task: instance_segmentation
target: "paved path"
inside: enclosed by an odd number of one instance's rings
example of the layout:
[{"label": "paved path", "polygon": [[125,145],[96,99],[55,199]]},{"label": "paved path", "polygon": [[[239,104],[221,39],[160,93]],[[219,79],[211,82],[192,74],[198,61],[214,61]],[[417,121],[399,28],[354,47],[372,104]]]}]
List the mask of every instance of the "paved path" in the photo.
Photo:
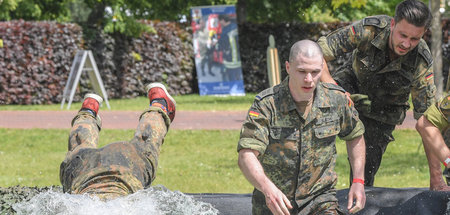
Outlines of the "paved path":
[{"label": "paved path", "polygon": [[[242,123],[245,118],[247,111],[177,111],[175,119],[171,126],[171,129],[182,129],[186,130],[195,129],[219,130],[226,129],[240,129]],[[70,122],[77,111],[0,111],[0,128],[7,128],[70,128]],[[101,114],[104,129],[135,129],[138,122],[138,118],[141,113],[140,111],[102,111]],[[411,111],[407,111],[407,116],[403,124],[397,127],[401,129],[414,129],[415,123]]]},{"label": "paved path", "polygon": [[[175,119],[171,126],[171,129],[211,129],[239,129],[246,115],[246,111],[177,111]],[[0,127],[5,128],[70,128],[71,119],[76,115],[76,111],[0,111]],[[100,114],[103,124],[102,128],[107,129],[135,129],[138,123],[138,119],[142,111],[102,111]]]}]

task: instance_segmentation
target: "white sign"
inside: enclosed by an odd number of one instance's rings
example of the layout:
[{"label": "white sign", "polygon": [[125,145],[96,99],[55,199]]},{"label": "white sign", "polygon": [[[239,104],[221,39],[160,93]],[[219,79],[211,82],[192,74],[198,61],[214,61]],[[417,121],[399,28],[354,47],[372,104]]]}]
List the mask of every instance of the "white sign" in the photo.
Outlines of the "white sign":
[{"label": "white sign", "polygon": [[108,108],[111,109],[108,100],[106,92],[94,58],[92,52],[89,50],[79,50],[76,54],[72,65],[68,80],[64,89],[63,94],[63,98],[61,104],[61,109],[63,109],[64,104],[67,98],[68,100],[68,104],[67,109],[70,109],[71,104],[82,73],[84,71],[88,72],[88,76],[92,86],[95,92],[103,98]]}]

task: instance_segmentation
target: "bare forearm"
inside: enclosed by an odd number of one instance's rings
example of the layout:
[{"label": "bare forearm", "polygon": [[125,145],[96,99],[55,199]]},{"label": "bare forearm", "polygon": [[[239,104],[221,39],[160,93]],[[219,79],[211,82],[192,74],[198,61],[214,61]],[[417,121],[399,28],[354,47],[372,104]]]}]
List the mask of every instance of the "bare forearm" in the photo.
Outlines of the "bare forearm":
[{"label": "bare forearm", "polygon": [[349,141],[347,141],[347,151],[351,166],[353,173],[353,178],[355,178],[364,179],[364,175],[365,155],[365,144],[363,136],[361,136]]},{"label": "bare forearm", "polygon": [[[347,151],[353,173],[353,179],[364,179],[365,152],[365,143],[362,135],[352,140],[347,141]],[[348,201],[347,208],[351,214],[356,213],[365,207],[365,203],[366,199],[364,188],[364,183],[356,182],[351,185],[348,196]],[[353,200],[356,200],[355,204],[353,205]]]},{"label": "bare forearm", "polygon": [[429,160],[433,161],[433,157],[437,157],[438,160],[442,162],[450,156],[450,151],[446,145],[442,136],[440,130],[427,120],[425,116],[423,116],[417,121],[416,128],[420,134]]},{"label": "bare forearm", "polygon": [[421,116],[417,121],[416,128],[422,138],[423,144],[427,158],[429,167],[430,179],[430,189],[433,190],[444,191],[448,191],[449,187],[444,183],[442,176],[441,162],[443,162],[450,154],[449,150],[445,143],[441,134],[440,130],[427,120],[425,116]]},{"label": "bare forearm", "polygon": [[240,151],[239,154],[238,164],[243,174],[250,183],[257,189],[263,192],[263,190],[266,186],[270,186],[270,185],[274,186],[272,182],[270,180],[265,174],[262,166],[257,158],[257,156],[251,151]]},{"label": "bare forearm", "polygon": [[[430,177],[436,176],[438,177],[442,177],[441,164],[440,160],[433,151],[431,144],[426,144],[424,143],[424,148],[428,162],[430,173]],[[424,140],[422,141],[425,142]]]},{"label": "bare forearm", "polygon": [[247,179],[254,187],[262,192],[265,196],[266,204],[273,214],[289,215],[289,209],[292,209],[292,206],[289,200],[282,191],[277,188],[276,186],[265,174],[262,166],[257,158],[258,152],[253,150],[247,149],[241,149],[239,153],[239,157],[238,162],[240,168],[244,175]]}]

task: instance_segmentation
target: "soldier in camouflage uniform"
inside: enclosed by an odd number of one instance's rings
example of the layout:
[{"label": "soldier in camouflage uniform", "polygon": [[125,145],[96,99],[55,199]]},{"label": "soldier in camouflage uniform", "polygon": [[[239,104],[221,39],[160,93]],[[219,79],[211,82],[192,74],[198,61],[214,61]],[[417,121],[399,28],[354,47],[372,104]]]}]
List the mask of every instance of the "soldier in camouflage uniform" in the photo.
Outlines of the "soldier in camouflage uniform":
[{"label": "soldier in camouflage uniform", "polygon": [[365,186],[373,186],[375,175],[380,165],[382,157],[387,147],[388,143],[394,140],[392,133],[396,126],[402,123],[409,108],[408,98],[411,92],[414,109],[414,116],[417,120],[434,101],[435,89],[432,66],[432,58],[428,47],[422,37],[429,26],[431,21],[431,14],[427,6],[420,1],[412,0],[406,0],[397,5],[394,19],[384,15],[368,17],[331,33],[325,37],[321,37],[318,42],[324,53],[325,60],[330,61],[351,52],[351,59],[335,71],[331,71],[332,78],[326,66],[321,81],[337,84],[345,89],[353,101],[365,128],[366,157],[365,174]]},{"label": "soldier in camouflage uniform", "polygon": [[438,171],[441,181],[442,177],[440,173],[440,165],[439,163],[441,160],[446,168],[444,174],[447,180],[447,185],[442,185],[435,190],[446,191],[450,191],[450,175],[448,170],[450,161],[450,142],[448,141],[448,137],[450,126],[450,93],[448,90],[447,93],[437,102],[433,105],[429,107],[422,117],[420,117],[416,125],[416,127],[422,138],[428,161],[430,170],[430,177],[433,170]]},{"label": "soldier in camouflage uniform", "polygon": [[133,140],[126,142],[120,142],[112,143],[101,148],[97,148],[98,137],[101,126],[100,118],[97,113],[102,100],[100,96],[93,94],[86,95],[81,109],[72,122],[72,127],[69,138],[68,152],[60,167],[60,178],[64,192],[75,194],[86,194],[93,195],[105,200],[127,195],[150,186],[155,177],[160,149],[170,124],[173,120],[175,115],[175,102],[162,84],[155,83],[147,85],[147,90],[150,101],[150,108],[141,115]]},{"label": "soldier in camouflage uniform", "polygon": [[[332,84],[319,82],[323,65],[323,55],[317,43],[308,40],[304,40],[296,43],[292,46],[289,59],[286,63],[286,69],[289,75],[281,84],[265,90],[258,94],[249,110],[248,115],[242,127],[238,145],[239,159],[238,163],[244,175],[255,188],[252,200],[254,214],[341,214],[337,200],[335,186],[337,178],[334,170],[336,158],[335,140],[336,136],[347,141],[347,147],[350,161],[354,172],[355,182],[350,189],[348,208],[352,213],[359,211],[364,207],[365,201],[363,170],[365,145],[362,136],[364,129],[356,111],[346,99],[343,88]],[[352,205],[354,198],[357,204]]]}]

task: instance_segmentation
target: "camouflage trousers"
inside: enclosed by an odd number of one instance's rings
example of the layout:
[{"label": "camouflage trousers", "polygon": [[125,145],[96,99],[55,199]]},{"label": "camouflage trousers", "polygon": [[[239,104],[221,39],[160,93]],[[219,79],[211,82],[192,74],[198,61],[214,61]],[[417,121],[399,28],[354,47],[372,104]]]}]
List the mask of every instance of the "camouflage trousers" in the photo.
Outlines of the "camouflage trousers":
[{"label": "camouflage trousers", "polygon": [[[317,196],[311,198],[311,201],[304,204],[299,208],[295,201],[291,201],[291,203],[294,208],[290,210],[290,214],[305,215],[339,215],[344,214],[340,208],[336,196],[336,192],[333,188],[333,190],[329,190]],[[255,189],[253,193],[252,204],[253,205],[252,210],[252,215],[270,215],[272,214],[270,210],[265,203],[265,198],[263,194],[259,191]]]},{"label": "camouflage trousers", "polygon": [[[375,176],[381,163],[382,157],[389,143],[394,140],[392,133],[395,128],[395,125],[385,123],[363,116],[361,112],[358,110],[360,120],[363,122],[365,129],[364,137],[366,146],[365,180],[365,186],[373,186]],[[357,84],[358,81],[353,71],[351,61],[348,61],[331,74],[338,84],[351,94],[360,93],[360,90]],[[350,185],[353,179],[353,174],[350,167]]]},{"label": "camouflage trousers", "polygon": [[[389,143],[395,140],[392,134],[396,126],[377,121],[373,119],[365,117],[360,115],[360,120],[364,123],[365,129],[364,138],[366,146],[366,153],[365,174],[364,174],[366,186],[373,186],[376,174],[382,161],[382,157]],[[353,174],[350,167],[350,185],[351,183]]]},{"label": "camouflage trousers", "polygon": [[140,117],[138,125],[132,140],[125,142],[117,142],[109,144],[101,148],[98,148],[99,133],[101,128],[101,122],[99,117],[96,118],[88,112],[80,111],[73,120],[68,143],[68,152],[65,159],[61,164],[60,169],[60,179],[64,192],[79,194],[87,193],[95,195],[103,199],[107,199],[114,198],[132,193],[150,186],[156,175],[157,164],[161,146],[170,124],[170,120],[166,113],[159,108],[154,107],[150,107],[150,109],[144,112]]}]

